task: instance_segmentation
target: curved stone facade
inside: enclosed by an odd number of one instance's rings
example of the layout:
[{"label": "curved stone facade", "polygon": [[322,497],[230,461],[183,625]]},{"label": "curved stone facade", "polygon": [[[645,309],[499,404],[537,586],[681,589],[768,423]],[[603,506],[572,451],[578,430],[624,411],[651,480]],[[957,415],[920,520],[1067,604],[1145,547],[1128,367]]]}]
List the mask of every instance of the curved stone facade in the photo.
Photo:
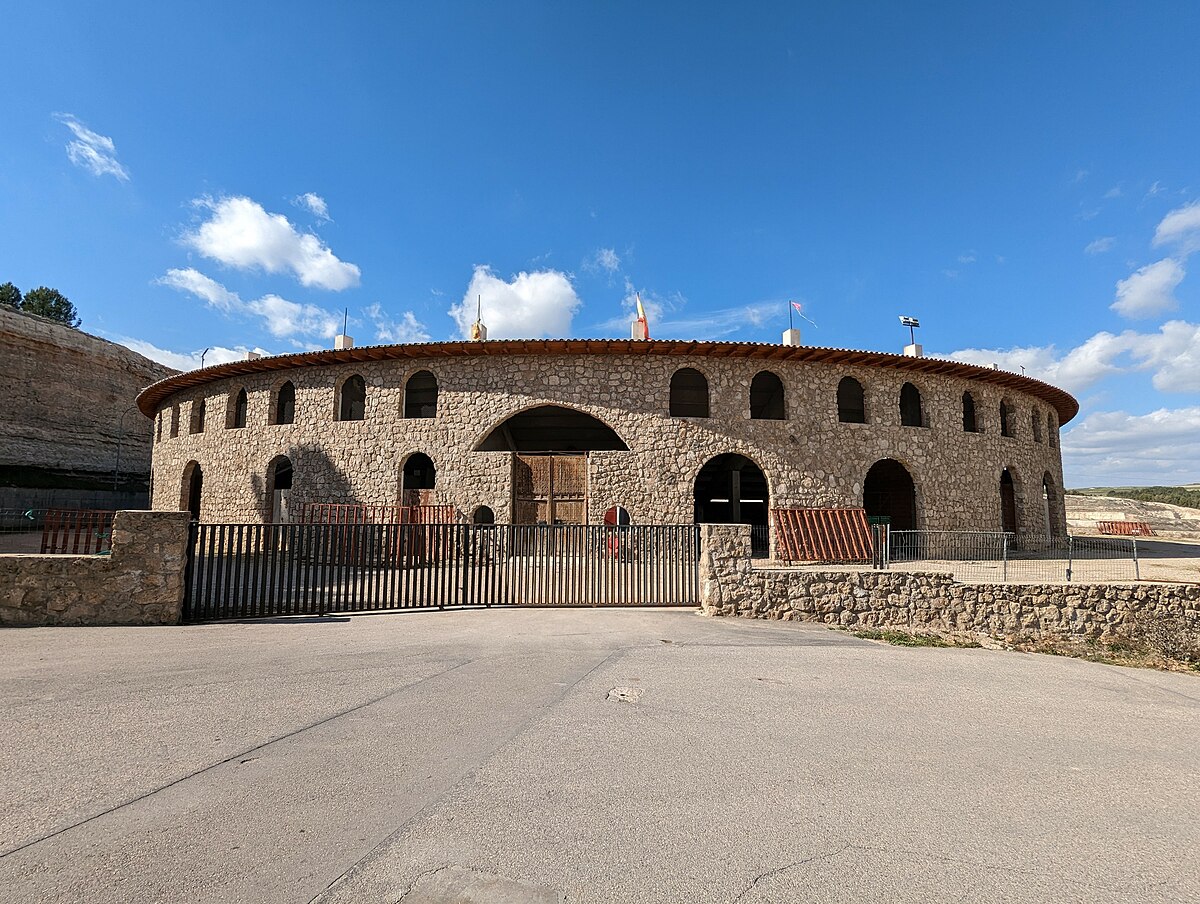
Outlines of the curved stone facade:
[{"label": "curved stone facade", "polygon": [[[256,521],[270,517],[269,469],[278,456],[287,456],[293,467],[290,509],[317,502],[397,505],[405,461],[416,452],[429,456],[437,470],[432,502],[452,505],[468,516],[480,505],[490,506],[499,522],[513,521],[513,453],[474,450],[497,426],[518,412],[549,404],[586,412],[615,430],[630,451],[593,451],[587,459],[587,521],[597,523],[610,506],[623,506],[638,523],[691,523],[696,477],[705,464],[722,453],[737,453],[755,461],[767,478],[771,507],[842,507],[863,505],[864,480],[873,463],[891,458],[905,465],[915,485],[918,528],[938,530],[1000,530],[1002,474],[1006,468],[1013,477],[1018,531],[1036,534],[1065,531],[1058,427],[1078,410],[1071,396],[1032,379],[978,367],[891,355],[744,344],[567,340],[556,343],[451,343],[354,349],[224,365],[166,380],[145,391],[138,403],[156,418],[153,503],[156,510],[188,507],[184,470],[195,461],[203,471],[201,517],[207,521]],[[672,417],[669,412],[671,375],[683,366],[699,370],[709,382],[710,417]],[[751,380],[764,369],[779,375],[785,390],[785,416],[781,421],[750,418]],[[435,418],[404,418],[405,381],[422,369],[435,374],[439,388]],[[857,378],[865,390],[866,423],[843,423],[838,416],[837,389],[844,376]],[[363,420],[339,421],[338,386],[355,374],[367,385]],[[899,396],[906,381],[919,389],[924,426],[901,426]],[[286,380],[295,386],[294,424],[272,424],[275,395]],[[964,431],[962,398],[969,391],[974,399],[978,432]],[[237,394],[247,390],[246,427],[235,427]],[[193,433],[193,407],[204,399],[204,431]],[[1000,402],[1007,406],[1012,436],[1000,435]],[[1051,487],[1048,518],[1043,500],[1043,481]]]}]

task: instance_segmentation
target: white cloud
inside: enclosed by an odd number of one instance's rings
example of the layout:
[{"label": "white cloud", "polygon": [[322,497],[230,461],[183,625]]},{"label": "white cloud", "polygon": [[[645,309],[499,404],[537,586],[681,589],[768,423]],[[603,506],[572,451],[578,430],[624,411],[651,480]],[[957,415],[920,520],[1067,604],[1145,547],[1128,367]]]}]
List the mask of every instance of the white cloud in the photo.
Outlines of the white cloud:
[{"label": "white cloud", "polygon": [[293,199],[293,204],[309,211],[322,222],[329,222],[330,218],[326,201],[320,196],[312,192],[308,192],[300,195]]},{"label": "white cloud", "polygon": [[972,250],[959,255],[957,259],[958,262],[965,265],[975,263],[977,259],[976,251]]},{"label": "white cloud", "polygon": [[1154,370],[1153,385],[1157,390],[1171,392],[1200,392],[1200,325],[1177,320],[1164,323],[1156,334],[1123,334],[1129,337],[1131,355],[1139,362],[1138,368]]},{"label": "white cloud", "polygon": [[202,299],[210,306],[227,314],[258,317],[273,336],[284,338],[296,336],[330,338],[337,334],[341,322],[336,314],[313,305],[293,302],[270,293],[258,299],[246,301],[205,275],[191,268],[169,270],[157,283],[186,292]]},{"label": "white cloud", "polygon": [[[179,352],[163,349],[143,340],[126,337],[115,337],[118,343],[150,359],[181,371],[196,369],[201,366],[201,359],[203,354],[203,365],[207,366],[244,360],[249,349],[245,347],[234,348],[212,347],[206,351],[201,349],[190,352]],[[272,354],[256,346],[253,351],[261,355]]]},{"label": "white cloud", "polygon": [[1106,199],[1113,199],[1121,197],[1123,194],[1122,184],[1119,184],[1106,191],[1103,197]]},{"label": "white cloud", "polygon": [[1157,247],[1167,244],[1179,244],[1184,255],[1200,250],[1200,200],[1173,210],[1166,214],[1156,228],[1153,245]]},{"label": "white cloud", "polygon": [[477,299],[482,296],[482,317],[491,338],[520,338],[565,337],[570,336],[573,317],[582,304],[568,274],[554,270],[520,272],[507,281],[495,275],[489,267],[479,264],[474,270],[472,279],[461,301],[449,309],[463,337],[469,337],[471,324],[476,320]]},{"label": "white cloud", "polygon": [[393,320],[377,302],[365,309],[365,313],[372,321],[375,327],[377,340],[386,343],[416,343],[429,341],[431,337],[423,324],[419,322],[412,311],[405,311],[398,320]]},{"label": "white cloud", "polygon": [[284,215],[267,212],[261,205],[247,197],[226,197],[218,200],[198,199],[194,204],[211,212],[209,218],[193,231],[184,235],[183,242],[206,257],[238,269],[261,269],[269,273],[289,271],[305,286],[339,291],[359,284],[361,272],[356,265],[341,261],[315,234],[298,232]]},{"label": "white cloud", "polygon": [[1174,485],[1200,480],[1200,464],[1194,451],[1200,447],[1200,407],[1187,407],[1173,410],[1160,409],[1144,415],[1132,415],[1122,411],[1093,413],[1068,427],[1062,438],[1065,477],[1068,486],[1160,484]]},{"label": "white cloud", "polygon": [[1109,307],[1122,316],[1130,318],[1142,318],[1177,309],[1178,302],[1173,293],[1186,274],[1182,265],[1174,259],[1166,258],[1141,268],[1126,279],[1118,281],[1115,302]]},{"label": "white cloud", "polygon": [[1141,333],[1129,330],[1119,334],[1100,332],[1061,356],[1054,345],[1004,349],[962,349],[940,357],[987,366],[994,363],[1011,372],[1020,372],[1023,366],[1026,374],[1077,394],[1107,376],[1133,372],[1151,371],[1153,386],[1163,392],[1200,392],[1200,325],[1176,320],[1164,323],[1156,333]]},{"label": "white cloud", "polygon": [[597,250],[590,262],[591,267],[597,270],[601,270],[611,275],[619,271],[621,267],[621,258],[613,248],[602,248]]},{"label": "white cloud", "polygon": [[1116,242],[1115,237],[1106,236],[1097,238],[1088,244],[1084,249],[1084,253],[1090,255],[1095,255],[1105,253],[1109,251],[1114,247]]},{"label": "white cloud", "polygon": [[776,318],[781,324],[786,316],[786,301],[755,302],[743,305],[698,312],[692,316],[687,315],[687,298],[677,292],[665,296],[649,289],[637,290],[628,277],[625,281],[625,294],[621,303],[624,315],[615,316],[593,326],[591,331],[627,336],[636,310],[635,292],[639,292],[647,314],[650,336],[654,339],[718,340],[730,337],[748,328],[758,328]]},{"label": "white cloud", "polygon": [[99,134],[89,129],[71,114],[59,113],[53,117],[69,128],[75,137],[66,146],[67,156],[73,164],[89,171],[95,176],[111,175],[121,181],[129,181],[128,171],[117,161],[115,145],[111,138]]}]

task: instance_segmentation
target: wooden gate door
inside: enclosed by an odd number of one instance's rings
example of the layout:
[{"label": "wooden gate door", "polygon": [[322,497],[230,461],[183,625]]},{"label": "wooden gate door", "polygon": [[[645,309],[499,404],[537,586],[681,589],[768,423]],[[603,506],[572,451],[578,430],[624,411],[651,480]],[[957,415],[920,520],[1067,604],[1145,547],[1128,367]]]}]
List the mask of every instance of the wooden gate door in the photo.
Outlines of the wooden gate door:
[{"label": "wooden gate door", "polygon": [[521,453],[513,455],[514,524],[585,524],[587,519],[587,456],[582,453],[561,454],[557,453],[532,454]]}]

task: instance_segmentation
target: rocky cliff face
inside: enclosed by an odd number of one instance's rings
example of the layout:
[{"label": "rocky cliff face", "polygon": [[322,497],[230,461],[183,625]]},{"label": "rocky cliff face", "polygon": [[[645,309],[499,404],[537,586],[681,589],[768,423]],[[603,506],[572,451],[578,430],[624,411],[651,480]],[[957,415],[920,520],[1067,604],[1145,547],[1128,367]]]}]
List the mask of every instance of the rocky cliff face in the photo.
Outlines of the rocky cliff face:
[{"label": "rocky cliff face", "polygon": [[121,441],[120,497],[144,492],[149,479],[152,423],[132,405],[140,389],[175,372],[119,345],[42,318],[0,307],[0,507],[71,504],[82,499],[100,508],[119,500],[100,498],[112,492],[122,417],[124,413],[124,435]]}]

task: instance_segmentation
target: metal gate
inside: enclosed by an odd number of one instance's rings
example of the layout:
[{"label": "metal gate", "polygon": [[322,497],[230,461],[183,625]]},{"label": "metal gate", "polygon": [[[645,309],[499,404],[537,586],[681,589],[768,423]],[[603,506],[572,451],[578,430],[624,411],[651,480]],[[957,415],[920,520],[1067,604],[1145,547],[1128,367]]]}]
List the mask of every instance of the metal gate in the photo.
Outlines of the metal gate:
[{"label": "metal gate", "polygon": [[699,600],[698,530],[695,526],[603,525],[402,524],[192,524],[183,617],[187,621],[482,605],[581,606],[696,606]]}]

